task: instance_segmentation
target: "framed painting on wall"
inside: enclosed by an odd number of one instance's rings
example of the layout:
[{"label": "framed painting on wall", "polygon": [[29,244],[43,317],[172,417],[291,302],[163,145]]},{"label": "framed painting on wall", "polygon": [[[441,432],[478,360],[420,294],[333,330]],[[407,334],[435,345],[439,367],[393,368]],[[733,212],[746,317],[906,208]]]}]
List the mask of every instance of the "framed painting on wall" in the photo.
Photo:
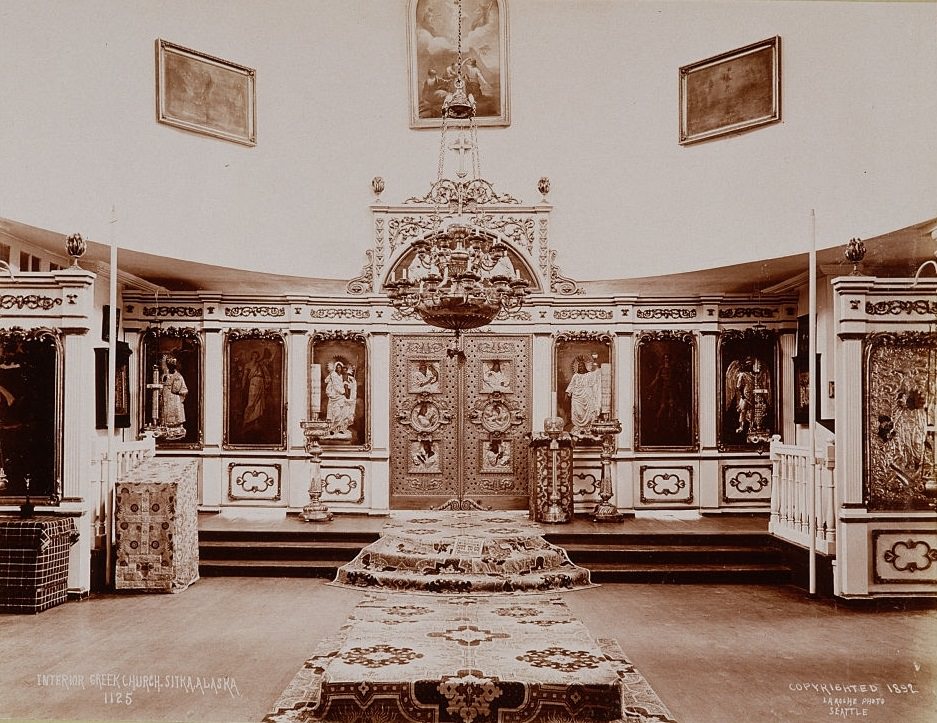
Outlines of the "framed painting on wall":
[{"label": "framed painting on wall", "polygon": [[143,422],[142,429],[155,433],[157,448],[196,448],[202,445],[202,369],[201,338],[198,330],[191,327],[167,327],[151,326],[144,331],[141,343],[142,348],[141,389]]},{"label": "framed painting on wall", "polygon": [[766,451],[772,435],[777,433],[779,425],[778,405],[780,388],[778,372],[778,347],[776,333],[765,328],[756,326],[748,329],[729,329],[721,333],[719,344],[719,367],[717,409],[718,449],[725,451]]},{"label": "framed painting on wall", "polygon": [[564,430],[583,441],[599,441],[591,433],[591,426],[603,412],[609,412],[612,408],[612,384],[611,335],[603,332],[562,332],[556,335],[554,342],[554,408],[556,415],[565,419]]},{"label": "framed painting on wall", "polygon": [[696,344],[694,335],[690,332],[664,330],[640,333],[636,343],[637,424],[635,429],[637,449],[642,450],[654,449],[687,450],[698,450],[696,370],[695,354]]},{"label": "framed painting on wall", "polygon": [[263,448],[284,449],[286,444],[286,427],[285,382],[286,358],[284,337],[277,331],[255,329],[245,330],[234,329],[225,333],[224,442],[225,448]]},{"label": "framed painting on wall", "polygon": [[61,437],[63,430],[63,388],[64,370],[61,339],[58,330],[47,328],[25,329],[15,327],[0,330],[0,504],[22,504],[28,500],[31,504],[58,504],[62,493],[61,480],[62,476]]},{"label": "framed painting on wall", "polygon": [[684,66],[679,69],[680,122],[679,143],[686,145],[748,130],[780,121],[780,37],[776,36]]},{"label": "framed painting on wall", "polygon": [[363,333],[342,331],[320,331],[313,334],[310,340],[309,359],[309,419],[327,419],[330,423],[329,432],[319,440],[324,445],[343,445],[365,448],[368,443],[369,422],[368,417],[368,359],[366,337]]},{"label": "framed painting on wall", "polygon": [[[450,0],[410,0],[408,29],[411,121],[411,128],[440,127],[442,103],[453,89],[458,59],[458,5]],[[510,124],[508,102],[508,23],[507,0],[462,0],[462,37],[463,75],[467,91],[476,101],[476,121],[479,126],[506,126]]]},{"label": "framed painting on wall", "polygon": [[255,70],[159,39],[156,43],[157,118],[159,122],[190,131],[252,146],[256,144]]},{"label": "framed painting on wall", "polygon": [[[129,363],[131,351],[127,342],[117,342],[116,353],[114,403],[114,420],[115,428],[130,428],[130,394]],[[107,383],[109,350],[105,348],[95,348],[95,389],[96,397],[95,401],[96,429],[107,429]]]}]

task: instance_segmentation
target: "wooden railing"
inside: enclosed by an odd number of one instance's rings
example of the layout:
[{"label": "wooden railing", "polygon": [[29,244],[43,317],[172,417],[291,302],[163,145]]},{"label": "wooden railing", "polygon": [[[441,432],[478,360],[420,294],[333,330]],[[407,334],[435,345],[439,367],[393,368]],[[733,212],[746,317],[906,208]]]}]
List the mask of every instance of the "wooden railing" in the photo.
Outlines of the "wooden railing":
[{"label": "wooden railing", "polygon": [[[104,535],[112,506],[111,497],[113,493],[114,485],[108,483],[109,476],[107,450],[103,440],[92,461],[97,468],[97,475],[91,484],[91,499],[96,501],[94,505],[93,523],[96,535]],[[126,477],[130,471],[155,455],[155,437],[146,434],[142,439],[133,441],[114,441],[112,451],[116,461],[115,482]]]},{"label": "wooden railing", "polygon": [[117,460],[117,480],[125,478],[130,471],[155,455],[155,436],[147,435],[139,440],[128,442],[122,442],[114,447]]},{"label": "wooden railing", "polygon": [[810,460],[810,447],[781,444],[779,436],[775,436],[770,447],[770,456],[772,463],[772,493],[769,531],[777,537],[806,548],[810,547],[809,493],[808,484],[815,484],[814,512],[816,521],[815,534],[817,552],[828,555],[836,554],[836,534],[835,519],[836,495],[833,471],[835,464],[835,441],[826,441],[821,445],[817,445],[815,460]]}]

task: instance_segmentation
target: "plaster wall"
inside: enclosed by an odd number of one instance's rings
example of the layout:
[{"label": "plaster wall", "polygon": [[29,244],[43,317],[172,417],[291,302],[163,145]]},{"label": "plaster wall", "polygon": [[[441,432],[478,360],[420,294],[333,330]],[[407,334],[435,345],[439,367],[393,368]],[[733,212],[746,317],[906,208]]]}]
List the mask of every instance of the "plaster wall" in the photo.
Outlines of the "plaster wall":
[{"label": "plaster wall", "polygon": [[[809,211],[816,208],[818,245],[824,247],[910,225],[934,215],[937,95],[932,90],[937,71],[937,3],[731,2],[613,2],[609,0],[509,0],[510,127],[479,130],[482,172],[501,191],[535,203],[537,177],[552,178],[553,236],[565,272],[579,279],[618,278],[690,270],[806,250]],[[370,178],[386,178],[385,201],[395,203],[426,190],[436,171],[438,133],[408,128],[407,0],[317,0],[233,1],[4,0],[0,10],[0,95],[0,216],[43,228],[108,241],[115,236],[120,246],[222,265],[329,278],[350,278],[359,271],[369,242]],[[782,37],[782,122],[738,136],[682,148],[678,143],[678,67],[776,34]],[[155,121],[155,46],[158,37],[257,69],[257,146],[247,147],[174,129]]]}]

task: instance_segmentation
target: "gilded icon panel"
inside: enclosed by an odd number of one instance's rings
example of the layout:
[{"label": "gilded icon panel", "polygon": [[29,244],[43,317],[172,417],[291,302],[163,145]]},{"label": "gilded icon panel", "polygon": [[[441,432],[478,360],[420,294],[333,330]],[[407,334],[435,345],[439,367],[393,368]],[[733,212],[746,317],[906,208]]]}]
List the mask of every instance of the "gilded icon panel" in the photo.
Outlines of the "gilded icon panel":
[{"label": "gilded icon panel", "polygon": [[319,440],[324,445],[366,446],[368,439],[368,387],[368,363],[366,337],[361,333],[338,331],[334,332],[315,332],[310,342],[309,390],[310,399],[309,414],[310,419],[327,419],[330,423],[328,433]]},{"label": "gilded icon panel", "polygon": [[865,378],[865,501],[870,509],[880,510],[926,509],[934,503],[926,492],[928,486],[933,487],[935,483],[935,427],[937,423],[937,334],[918,332],[872,334],[866,341]]},{"label": "gilded icon panel", "polygon": [[0,499],[5,505],[29,501],[35,504],[57,504],[61,496],[61,478],[60,437],[62,433],[61,405],[63,362],[60,339],[57,331],[50,329],[26,330],[15,328],[0,330]]},{"label": "gilded icon panel", "polygon": [[580,332],[561,333],[556,337],[554,349],[554,389],[556,414],[567,421],[563,430],[585,443],[599,441],[591,433],[591,426],[603,412],[609,412],[612,408],[612,385],[611,336],[604,333]]},{"label": "gilded icon panel", "polygon": [[226,333],[225,356],[225,395],[224,440],[225,446],[233,448],[255,447],[270,448],[284,448],[286,443],[285,420],[285,368],[286,359],[284,338],[278,332],[254,330],[248,331],[233,330]]},{"label": "gilded icon panel", "polygon": [[192,327],[167,327],[151,326],[144,332],[141,343],[141,394],[144,401],[140,406],[143,413],[143,430],[155,433],[157,448],[195,448],[202,444],[202,361],[200,332]]},{"label": "gilded icon panel", "polygon": [[441,470],[438,443],[429,438],[411,440],[409,444],[409,461],[408,472],[412,474],[427,473],[439,473]]},{"label": "gilded icon panel", "polygon": [[501,474],[513,472],[513,442],[509,440],[502,440],[498,438],[488,440],[480,440],[480,469],[482,473],[496,473]]},{"label": "gilded icon panel", "polygon": [[777,337],[774,333],[760,326],[742,330],[730,329],[722,333],[719,346],[718,447],[722,450],[762,450],[767,448],[772,435],[777,432],[779,424],[778,402],[779,393]]},{"label": "gilded icon panel", "polygon": [[696,401],[695,337],[689,332],[654,331],[641,334],[636,343],[637,424],[636,429],[636,444],[639,449],[660,449],[693,450],[698,448]]}]

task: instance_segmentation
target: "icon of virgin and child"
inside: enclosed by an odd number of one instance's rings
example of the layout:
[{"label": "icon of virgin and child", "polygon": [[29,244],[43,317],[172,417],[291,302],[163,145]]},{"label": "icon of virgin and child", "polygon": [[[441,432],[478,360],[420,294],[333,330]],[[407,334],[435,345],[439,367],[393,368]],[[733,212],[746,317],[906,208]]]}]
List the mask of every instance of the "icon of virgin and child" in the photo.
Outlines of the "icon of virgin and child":
[{"label": "icon of virgin and child", "polygon": [[330,423],[328,438],[340,440],[351,440],[353,432],[350,427],[355,423],[357,412],[358,384],[355,371],[355,367],[339,358],[328,362],[323,382],[326,399],[326,416]]}]

